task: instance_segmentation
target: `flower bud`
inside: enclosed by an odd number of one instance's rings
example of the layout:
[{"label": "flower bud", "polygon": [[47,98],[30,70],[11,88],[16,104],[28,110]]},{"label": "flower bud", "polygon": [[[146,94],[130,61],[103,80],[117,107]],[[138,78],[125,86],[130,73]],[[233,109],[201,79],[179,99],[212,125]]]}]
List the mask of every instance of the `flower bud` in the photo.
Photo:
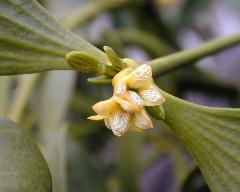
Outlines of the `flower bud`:
[{"label": "flower bud", "polygon": [[120,71],[126,67],[126,66],[122,61],[117,55],[111,47],[105,46],[103,48],[112,65],[112,66],[116,71]]},{"label": "flower bud", "polygon": [[112,130],[114,134],[114,135],[119,136],[119,137],[124,135],[128,131],[129,127],[129,113],[125,112],[121,110],[117,110],[119,111],[116,111],[113,117],[114,118],[109,118],[109,122]]},{"label": "flower bud", "polygon": [[162,95],[157,87],[153,85],[151,85],[148,89],[144,89],[138,92],[140,96],[144,101],[144,105],[147,106],[152,106],[161,105],[165,100],[165,99]]},{"label": "flower bud", "polygon": [[150,85],[152,77],[152,71],[151,66],[147,65],[148,64],[143,64],[138,67],[127,76],[126,76],[125,80],[127,84],[128,87],[133,89],[137,89],[147,87]]},{"label": "flower bud", "polygon": [[81,72],[86,73],[95,73],[105,75],[105,74],[109,76],[113,76],[117,73],[112,69],[112,67],[103,63],[102,63],[90,54],[86,52],[83,52],[73,51],[67,54],[66,53],[65,59],[68,64],[73,68]]},{"label": "flower bud", "polygon": [[153,125],[151,120],[144,110],[143,109],[140,113],[136,113],[133,118],[134,125],[138,128],[141,129],[146,129],[153,128]]}]

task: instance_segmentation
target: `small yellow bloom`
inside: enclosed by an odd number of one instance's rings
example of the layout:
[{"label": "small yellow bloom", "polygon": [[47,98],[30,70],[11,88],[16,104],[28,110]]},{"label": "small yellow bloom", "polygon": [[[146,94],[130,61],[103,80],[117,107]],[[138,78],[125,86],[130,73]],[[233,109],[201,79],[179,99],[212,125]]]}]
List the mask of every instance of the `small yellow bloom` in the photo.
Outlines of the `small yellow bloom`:
[{"label": "small yellow bloom", "polygon": [[152,122],[150,118],[147,114],[145,110],[144,106],[160,106],[165,100],[154,83],[152,77],[152,70],[150,66],[146,64],[133,68],[133,66],[127,68],[116,74],[112,81],[112,83],[114,90],[113,96],[110,99],[96,103],[92,108],[98,114],[87,119],[94,120],[104,120],[106,127],[112,130],[113,134],[117,136],[121,136],[125,134],[130,130],[139,131],[146,129],[153,128]]},{"label": "small yellow bloom", "polygon": [[[106,101],[102,101],[97,103],[93,106],[93,110],[97,113],[97,115],[88,117],[89,120],[104,120],[106,127],[107,127],[112,130],[115,135],[117,136],[121,136],[123,135],[130,129],[134,130],[139,129],[144,129],[151,128],[152,124],[151,120],[147,115],[143,107],[143,102],[136,92],[131,91],[130,90],[125,98],[114,96]],[[143,126],[141,128],[141,122]]]}]

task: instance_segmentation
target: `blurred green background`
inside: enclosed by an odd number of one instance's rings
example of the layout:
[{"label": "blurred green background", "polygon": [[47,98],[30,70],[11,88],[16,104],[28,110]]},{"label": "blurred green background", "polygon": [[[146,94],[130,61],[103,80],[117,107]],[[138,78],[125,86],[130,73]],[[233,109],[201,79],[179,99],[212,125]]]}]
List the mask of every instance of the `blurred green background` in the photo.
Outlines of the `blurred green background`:
[{"label": "blurred green background", "polygon": [[[178,191],[191,192],[205,192],[209,191],[191,156],[178,139],[164,123],[155,123],[154,129],[139,133],[131,133],[121,138],[114,137],[102,122],[92,122],[85,119],[90,115],[94,114],[90,107],[96,102],[108,98],[112,93],[111,85],[96,85],[87,83],[86,78],[93,76],[69,71],[54,71],[45,73],[16,76],[0,77],[0,114],[16,121],[36,139],[49,165],[53,178],[53,192],[132,192],[136,191],[145,192],[174,192]],[[231,34],[240,30],[240,0],[105,0],[40,0],[39,2],[61,23],[96,46],[101,48],[105,45],[111,46],[121,57],[130,57],[142,62],[180,50],[197,46],[203,42],[214,38]],[[239,87],[240,77],[240,47],[235,47],[213,56],[204,59],[193,65],[155,79],[160,88],[178,97],[203,105],[223,107],[239,107],[240,91]]]}]

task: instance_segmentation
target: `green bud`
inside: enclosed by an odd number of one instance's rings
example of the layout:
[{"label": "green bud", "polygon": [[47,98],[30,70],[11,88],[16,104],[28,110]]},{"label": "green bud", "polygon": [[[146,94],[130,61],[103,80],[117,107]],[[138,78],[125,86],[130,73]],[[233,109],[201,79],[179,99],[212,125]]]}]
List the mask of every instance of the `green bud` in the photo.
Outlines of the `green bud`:
[{"label": "green bud", "polygon": [[67,54],[66,53],[65,59],[70,66],[75,69],[81,72],[86,73],[92,72],[94,73],[103,74],[105,70],[105,65],[101,63],[94,57],[88,53],[86,52],[80,52],[74,51]]},{"label": "green bud", "polygon": [[87,79],[88,82],[95,84],[108,84],[112,82],[112,79],[104,75],[99,76],[90,78]]},{"label": "green bud", "polygon": [[122,61],[117,55],[111,47],[105,46],[103,48],[107,56],[112,64],[112,66],[115,70],[120,71],[126,67],[126,66]]},{"label": "green bud", "polygon": [[105,75],[112,77],[116,74],[116,71],[110,66],[100,62],[95,57],[90,54],[86,52],[82,52],[74,51],[65,55],[65,59],[68,64],[74,69],[83,73],[94,73],[98,74]]}]

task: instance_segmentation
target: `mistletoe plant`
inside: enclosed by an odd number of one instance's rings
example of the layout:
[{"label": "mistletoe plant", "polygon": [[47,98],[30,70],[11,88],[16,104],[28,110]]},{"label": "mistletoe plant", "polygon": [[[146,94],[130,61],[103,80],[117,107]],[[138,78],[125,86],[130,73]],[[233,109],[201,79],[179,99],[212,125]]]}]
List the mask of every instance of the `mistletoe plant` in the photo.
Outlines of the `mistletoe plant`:
[{"label": "mistletoe plant", "polygon": [[[127,58],[121,58],[109,47],[104,47],[104,51],[97,48],[60,25],[35,0],[0,0],[0,75],[9,75],[35,73],[52,70],[76,70],[83,73],[94,73],[98,76],[88,79],[90,83],[112,83],[113,89],[113,94],[111,98],[95,104],[92,109],[98,114],[88,118],[92,120],[104,120],[107,127],[112,130],[115,135],[122,136],[129,130],[141,131],[153,127],[150,116],[166,123],[181,140],[193,156],[211,190],[216,192],[223,191],[240,192],[240,109],[206,107],[188,102],[175,97],[158,88],[154,82],[154,78],[190,64],[204,57],[240,43],[240,34],[230,36],[208,42],[196,48],[175,53],[141,64],[134,60]],[[0,118],[0,191],[51,191],[51,178],[46,164],[39,151],[29,138],[22,133],[12,121]]]}]

